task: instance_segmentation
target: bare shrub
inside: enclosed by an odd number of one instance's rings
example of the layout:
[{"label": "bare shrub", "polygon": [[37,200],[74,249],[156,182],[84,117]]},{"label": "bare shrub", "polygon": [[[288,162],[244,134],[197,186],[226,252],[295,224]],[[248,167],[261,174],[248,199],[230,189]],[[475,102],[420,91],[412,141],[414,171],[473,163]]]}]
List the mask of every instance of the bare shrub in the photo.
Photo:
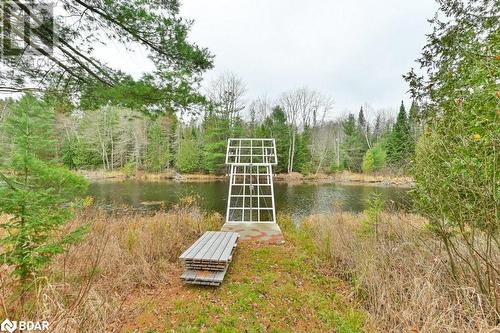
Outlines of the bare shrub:
[{"label": "bare shrub", "polygon": [[[448,257],[441,243],[428,229],[427,221],[423,218],[412,214],[392,214],[382,213],[377,228],[377,236],[365,226],[366,216],[340,212],[332,216],[313,216],[306,220],[302,227],[311,238],[318,253],[330,265],[331,273],[351,282],[354,287],[353,296],[359,299],[371,315],[374,322],[382,332],[487,332],[494,327],[498,314],[485,296],[475,291],[475,278],[469,275],[460,285],[455,281],[449,269]],[[500,257],[496,256],[496,266],[500,267]]]}]

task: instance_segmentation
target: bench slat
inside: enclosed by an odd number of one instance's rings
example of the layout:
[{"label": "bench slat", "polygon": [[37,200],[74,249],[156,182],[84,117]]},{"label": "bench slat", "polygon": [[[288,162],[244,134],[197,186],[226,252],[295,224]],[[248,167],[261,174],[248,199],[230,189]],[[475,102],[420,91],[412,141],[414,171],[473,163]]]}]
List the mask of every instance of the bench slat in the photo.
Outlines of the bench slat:
[{"label": "bench slat", "polygon": [[181,254],[180,259],[185,259],[190,258],[196,255],[212,237],[213,238],[217,233],[212,231],[208,231],[203,235],[192,245],[185,251]]},{"label": "bench slat", "polygon": [[224,238],[223,240],[217,249],[213,253],[210,257],[209,259],[210,261],[219,262],[221,258],[221,256],[223,252],[227,246],[231,239],[232,234],[230,233],[226,233]]},{"label": "bench slat", "polygon": [[229,241],[227,243],[225,248],[222,252],[218,260],[219,261],[224,261],[229,262],[232,258],[232,251],[233,253],[235,246],[236,248],[236,243],[238,239],[238,234],[236,233],[231,233],[231,237]]},{"label": "bench slat", "polygon": [[205,262],[209,262],[213,260],[213,258],[216,254],[221,252],[225,246],[226,242],[230,239],[228,233],[223,233],[220,238],[208,252],[203,256],[202,261]]},{"label": "bench slat", "polygon": [[189,281],[208,282],[218,282],[218,283],[222,282],[225,275],[227,271],[227,269],[223,271],[214,271],[192,270],[188,270],[184,272],[181,276],[181,279]]},{"label": "bench slat", "polygon": [[201,250],[194,256],[192,256],[193,261],[201,261],[207,252],[217,246],[217,245],[224,236],[224,232],[216,232],[214,237],[211,238],[209,242],[205,243],[205,244]]}]

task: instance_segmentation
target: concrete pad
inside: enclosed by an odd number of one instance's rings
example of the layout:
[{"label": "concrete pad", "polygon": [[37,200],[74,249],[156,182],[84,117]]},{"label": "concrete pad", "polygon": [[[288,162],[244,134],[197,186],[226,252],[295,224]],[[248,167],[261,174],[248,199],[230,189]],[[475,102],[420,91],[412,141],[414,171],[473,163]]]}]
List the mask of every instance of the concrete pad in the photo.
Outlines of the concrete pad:
[{"label": "concrete pad", "polygon": [[266,243],[276,244],[280,244],[284,243],[284,238],[280,228],[277,223],[240,222],[242,223],[225,223],[220,231],[233,232],[237,232],[240,237],[239,239],[243,241],[252,241]]}]

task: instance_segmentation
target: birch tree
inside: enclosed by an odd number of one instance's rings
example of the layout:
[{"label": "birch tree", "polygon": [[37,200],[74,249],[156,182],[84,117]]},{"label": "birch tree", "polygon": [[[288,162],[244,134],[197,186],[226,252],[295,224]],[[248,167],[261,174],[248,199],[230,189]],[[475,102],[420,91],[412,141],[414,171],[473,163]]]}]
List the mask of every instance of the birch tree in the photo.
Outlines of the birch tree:
[{"label": "birch tree", "polygon": [[288,166],[287,170],[289,173],[293,172],[294,157],[296,150],[296,140],[298,132],[306,127],[317,124],[318,117],[324,120],[324,115],[331,110],[333,103],[330,98],[326,98],[317,92],[306,88],[300,88],[284,93],[279,100],[285,112],[290,129],[289,143]]},{"label": "birch tree", "polygon": [[210,102],[211,102],[214,109],[219,115],[229,120],[230,126],[234,125],[236,118],[241,116],[240,113],[245,107],[245,102],[244,97],[246,92],[246,88],[243,80],[234,74],[229,72],[227,72],[222,74],[217,78],[211,82],[206,91]]}]

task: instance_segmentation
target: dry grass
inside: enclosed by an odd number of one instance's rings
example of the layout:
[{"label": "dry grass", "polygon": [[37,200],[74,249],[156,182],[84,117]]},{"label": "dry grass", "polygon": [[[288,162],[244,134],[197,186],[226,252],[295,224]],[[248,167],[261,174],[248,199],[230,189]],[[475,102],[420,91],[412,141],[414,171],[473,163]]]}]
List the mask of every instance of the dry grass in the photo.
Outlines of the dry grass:
[{"label": "dry grass", "polygon": [[410,187],[414,185],[414,181],[411,177],[405,176],[400,176],[392,174],[370,174],[354,173],[346,171],[336,173],[334,176],[336,182],[357,183],[378,184],[395,186],[399,186]]},{"label": "dry grass", "polygon": [[[177,258],[205,229],[220,229],[223,218],[219,215],[207,215],[192,207],[194,199],[188,198],[172,210],[151,215],[142,215],[131,213],[109,216],[104,212],[91,209],[81,212],[68,228],[89,223],[91,229],[85,240],[62,255],[44,272],[45,278],[39,280],[27,306],[22,311],[16,298],[14,282],[8,276],[8,267],[1,272],[2,301],[5,306],[0,315],[14,319],[49,320],[51,332],[101,332],[220,331],[249,331],[253,332],[276,331],[324,331],[333,330],[339,333],[361,332],[365,326],[366,314],[345,296],[346,283],[332,276],[323,275],[310,255],[300,244],[290,240],[285,246],[241,243],[223,285],[217,288],[183,285],[179,278],[182,268]],[[295,233],[291,219],[280,218],[283,228],[294,237]]]},{"label": "dry grass", "polygon": [[[287,321],[301,311],[319,314],[299,323],[316,327],[337,327],[337,332],[358,332],[362,326],[370,331],[374,325],[380,332],[494,332],[494,315],[483,297],[474,291],[473,283],[457,287],[448,270],[447,258],[438,241],[428,232],[424,218],[409,214],[382,214],[377,236],[363,222],[365,216],[339,212],[334,216],[310,216],[297,233],[289,219],[279,217],[288,241],[286,247],[241,247],[224,286],[215,290],[182,286],[178,279],[181,270],[177,256],[205,230],[221,228],[222,218],[219,214],[207,215],[192,207],[192,198],[188,198],[172,210],[151,215],[128,214],[111,216],[91,208],[81,212],[69,227],[86,224],[91,226],[87,239],[58,258],[45,273],[46,277],[38,280],[30,302],[24,310],[20,309],[14,284],[8,274],[10,267],[0,267],[0,317],[40,319],[49,320],[51,332],[118,331],[128,327],[168,329],[236,325],[243,316],[257,329],[268,319],[270,327],[285,329]],[[360,302],[371,317],[364,325],[364,314],[354,305]],[[312,250],[319,255],[318,261],[313,261]],[[349,282],[352,287],[340,282],[338,278]],[[297,308],[290,312],[291,305]]]},{"label": "dry grass", "polygon": [[169,212],[159,212],[152,216],[133,214],[110,216],[104,212],[90,209],[81,213],[68,227],[86,224],[90,225],[90,232],[82,243],[71,247],[69,251],[56,259],[46,273],[46,277],[37,281],[30,303],[21,311],[18,301],[14,283],[9,276],[9,268],[4,266],[0,272],[3,308],[0,312],[0,317],[40,319],[49,320],[51,332],[95,332],[108,330],[112,324],[127,296],[138,289],[148,290],[160,285],[168,285],[174,279],[178,279],[178,255],[196,239],[204,231],[210,229],[219,229],[223,219],[219,214],[209,215],[203,214],[197,209],[189,207],[190,202],[185,202]]},{"label": "dry grass", "polygon": [[142,170],[135,171],[129,174],[122,170],[78,170],[78,173],[82,175],[91,181],[123,181],[128,179],[132,179],[144,181],[166,181],[173,180],[185,182],[197,182],[218,181],[225,180],[227,177],[223,175],[205,174],[200,173],[190,174],[180,174],[173,170],[167,170],[159,172],[150,172]]},{"label": "dry grass", "polygon": [[[364,174],[360,173],[354,173],[348,171],[344,171],[333,174],[318,173],[305,176],[297,172],[276,174],[274,179],[279,182],[284,182],[292,184],[305,183],[334,183],[357,184],[370,184],[374,185],[410,187],[414,185],[414,180],[410,177],[397,175],[389,173]],[[78,172],[89,180],[94,181],[123,181],[128,179],[132,179],[146,181],[167,181],[174,180],[184,182],[199,182],[222,181],[228,180],[226,175],[219,175],[198,173],[188,174],[180,174],[173,170],[167,170],[157,173],[141,170],[128,174],[122,170],[79,170]]]},{"label": "dry grass", "polygon": [[343,171],[332,174],[317,173],[306,176],[296,172],[279,174],[276,175],[275,180],[279,182],[285,182],[291,184],[304,183],[333,183],[356,184],[365,184],[387,186],[391,186],[412,187],[414,184],[413,178],[406,176],[401,176],[390,174],[384,174],[380,173],[374,174],[353,173],[348,171]]},{"label": "dry grass", "polygon": [[317,216],[310,217],[303,225],[303,230],[311,238],[314,248],[329,265],[332,273],[352,283],[354,296],[361,301],[380,331],[387,332],[498,332],[500,326],[493,327],[498,317],[488,305],[484,297],[476,293],[472,276],[467,284],[459,286],[453,279],[449,271],[446,253],[437,240],[427,231],[426,222],[422,217],[409,214],[382,214],[378,229],[378,238],[368,229],[363,216],[346,213],[339,213],[334,216],[327,217]]}]

